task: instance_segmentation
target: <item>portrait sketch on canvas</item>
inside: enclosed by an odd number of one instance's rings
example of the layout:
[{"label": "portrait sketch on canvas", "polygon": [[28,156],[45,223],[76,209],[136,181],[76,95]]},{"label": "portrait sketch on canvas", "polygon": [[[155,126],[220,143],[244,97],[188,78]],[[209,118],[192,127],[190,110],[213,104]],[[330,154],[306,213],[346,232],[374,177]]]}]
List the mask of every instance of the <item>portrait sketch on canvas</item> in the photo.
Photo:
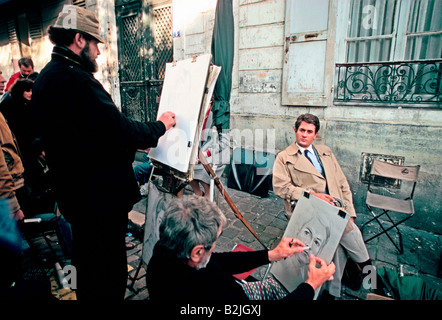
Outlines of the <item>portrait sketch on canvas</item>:
[{"label": "portrait sketch on canvas", "polygon": [[298,202],[284,234],[284,237],[292,237],[300,240],[308,247],[303,252],[294,254],[292,257],[274,263],[272,267],[271,272],[280,283],[290,292],[307,279],[307,274],[309,262],[309,255],[312,254],[325,260],[329,265],[332,259],[349,219],[349,215],[338,208],[320,199],[305,192]]}]

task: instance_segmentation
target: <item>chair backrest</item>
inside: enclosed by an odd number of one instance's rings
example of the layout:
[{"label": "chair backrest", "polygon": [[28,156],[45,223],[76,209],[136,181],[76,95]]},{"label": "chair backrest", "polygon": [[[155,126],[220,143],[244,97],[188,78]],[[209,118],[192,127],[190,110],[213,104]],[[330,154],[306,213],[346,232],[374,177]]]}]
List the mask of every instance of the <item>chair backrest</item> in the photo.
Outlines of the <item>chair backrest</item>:
[{"label": "chair backrest", "polygon": [[236,164],[249,164],[254,166],[258,168],[263,168],[272,170],[276,156],[274,153],[259,151],[249,149],[239,148],[234,148],[232,156],[232,162]]},{"label": "chair backrest", "polygon": [[420,165],[407,166],[403,165],[398,165],[389,163],[375,159],[374,160],[371,169],[370,174],[390,178],[404,180],[414,182],[416,182],[419,174]]}]

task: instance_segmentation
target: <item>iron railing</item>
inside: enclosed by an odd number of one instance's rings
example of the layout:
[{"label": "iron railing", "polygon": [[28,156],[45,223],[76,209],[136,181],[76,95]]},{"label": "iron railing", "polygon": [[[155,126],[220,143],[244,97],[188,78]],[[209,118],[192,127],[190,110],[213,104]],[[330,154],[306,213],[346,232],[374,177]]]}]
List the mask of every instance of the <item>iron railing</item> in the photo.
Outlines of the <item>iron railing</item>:
[{"label": "iron railing", "polygon": [[442,59],[436,60],[407,61],[395,62],[361,63],[340,63],[336,64],[336,69],[337,83],[334,102],[337,104],[342,103],[370,104],[383,105],[420,106],[442,108]]}]

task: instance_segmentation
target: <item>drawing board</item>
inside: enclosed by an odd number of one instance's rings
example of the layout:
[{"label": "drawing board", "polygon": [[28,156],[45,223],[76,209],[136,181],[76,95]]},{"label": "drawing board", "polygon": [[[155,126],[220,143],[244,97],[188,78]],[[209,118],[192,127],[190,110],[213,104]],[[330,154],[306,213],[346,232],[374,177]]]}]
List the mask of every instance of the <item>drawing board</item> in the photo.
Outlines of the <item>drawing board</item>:
[{"label": "drawing board", "polygon": [[151,180],[148,184],[148,198],[146,214],[146,218],[144,228],[143,248],[142,257],[144,263],[148,265],[151,258],[153,254],[153,250],[156,243],[159,239],[159,227],[163,218],[164,214],[169,203],[174,198],[173,194],[159,191]]},{"label": "drawing board", "polygon": [[194,58],[166,64],[165,78],[162,91],[158,112],[158,116],[167,111],[175,112],[176,126],[168,130],[158,141],[158,146],[150,150],[149,157],[153,160],[157,161],[181,172],[188,173],[192,154],[195,154],[194,150],[196,141],[200,141],[196,137],[201,120],[201,113],[204,111],[203,106],[203,101],[209,72],[209,68],[211,57],[210,53]]},{"label": "drawing board", "polygon": [[[283,236],[297,238],[310,248],[301,253],[296,253],[291,257],[274,263],[270,271],[278,281],[290,292],[294,290],[303,282],[307,279],[307,274],[309,262],[309,255],[312,254],[325,260],[327,264],[330,264],[350,217],[347,213],[319,198],[305,192],[297,203],[287,227]],[[316,297],[321,289],[318,289],[315,294]]]}]

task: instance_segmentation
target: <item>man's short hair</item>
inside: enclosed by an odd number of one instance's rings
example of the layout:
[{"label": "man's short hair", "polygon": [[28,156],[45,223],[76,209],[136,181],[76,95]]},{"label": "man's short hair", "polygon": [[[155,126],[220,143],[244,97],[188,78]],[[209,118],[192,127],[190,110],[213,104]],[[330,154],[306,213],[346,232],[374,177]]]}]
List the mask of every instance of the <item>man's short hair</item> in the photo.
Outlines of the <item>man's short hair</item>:
[{"label": "man's short hair", "polygon": [[89,41],[94,38],[93,37],[85,33],[80,32],[76,30],[71,29],[67,29],[55,28],[51,26],[48,29],[49,40],[55,45],[60,46],[64,46],[66,47],[72,44],[74,40],[76,34],[78,33],[82,34],[84,38],[88,41]]},{"label": "man's short hair", "polygon": [[32,67],[32,69],[34,69],[34,65],[33,60],[29,57],[24,57],[20,59],[19,58],[18,64],[19,66],[23,66],[22,65],[26,67],[27,68]]},{"label": "man's short hair", "polygon": [[315,133],[317,133],[319,131],[320,127],[320,122],[318,117],[312,114],[301,114],[297,119],[295,123],[295,130],[297,131],[301,123],[304,122],[315,125]]},{"label": "man's short hair", "polygon": [[159,229],[160,235],[158,243],[171,251],[178,259],[189,259],[192,249],[197,245],[202,245],[209,250],[217,239],[220,226],[225,225],[226,219],[224,215],[217,205],[203,197],[192,195],[178,198],[172,201],[167,208]]}]

